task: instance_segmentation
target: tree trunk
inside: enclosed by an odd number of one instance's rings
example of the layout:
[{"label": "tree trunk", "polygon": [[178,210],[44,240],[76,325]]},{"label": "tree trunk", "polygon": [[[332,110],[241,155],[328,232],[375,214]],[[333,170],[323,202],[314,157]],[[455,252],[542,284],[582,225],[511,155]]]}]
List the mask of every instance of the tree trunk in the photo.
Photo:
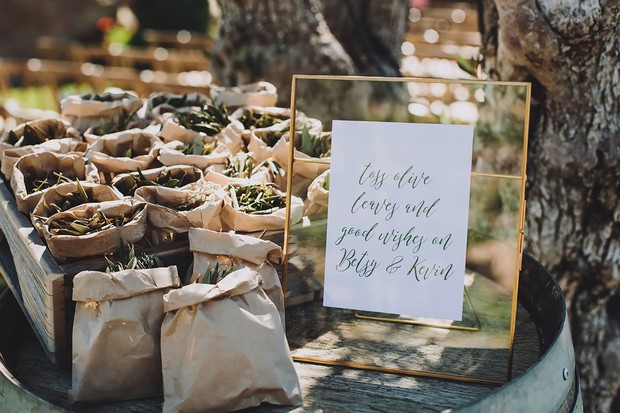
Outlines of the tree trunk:
[{"label": "tree trunk", "polygon": [[[323,14],[330,29],[352,60],[356,74],[369,76],[392,77],[400,77],[401,46],[406,33],[408,21],[409,2],[401,0],[346,0],[340,1],[322,0]],[[405,84],[399,83],[372,83],[369,97],[373,106],[373,110],[382,113],[382,117],[406,121],[409,117],[407,106],[411,98]]]},{"label": "tree trunk", "polygon": [[269,0],[219,0],[222,18],[218,36],[212,48],[212,71],[220,85],[235,85],[249,83],[262,79],[272,82],[278,87],[279,103],[287,106],[289,101],[291,78],[293,74],[354,74],[353,62],[333,35],[320,13],[320,4],[318,0],[291,0],[287,1]]},{"label": "tree trunk", "polygon": [[342,45],[353,61],[357,74],[373,76],[400,76],[400,65],[401,45],[406,32],[409,6],[408,2],[401,0],[384,0],[380,1],[360,0],[348,0],[338,1],[322,0],[324,18],[332,32]]},{"label": "tree trunk", "polygon": [[620,411],[620,104],[620,23],[620,5],[618,1],[494,0],[483,0],[482,28],[485,63],[492,76],[500,79],[533,81],[534,101],[530,134],[528,167],[526,249],[548,268],[561,282],[569,304],[569,313],[584,395],[585,411],[602,412]]},{"label": "tree trunk", "polygon": [[[406,30],[408,3],[402,0],[375,1],[363,0],[347,0],[342,2],[311,0],[288,0],[283,2],[274,0],[219,0],[222,18],[218,37],[212,49],[212,70],[218,83],[225,85],[236,85],[264,79],[275,84],[279,91],[279,104],[287,107],[289,103],[291,78],[293,74],[311,74],[400,76],[400,46]],[[402,104],[407,98],[402,87],[392,87],[388,92]],[[353,105],[361,94],[370,92],[358,90],[354,93],[347,93]],[[333,95],[333,99],[343,99],[338,91],[321,91]],[[373,90],[375,94],[383,91]]]}]

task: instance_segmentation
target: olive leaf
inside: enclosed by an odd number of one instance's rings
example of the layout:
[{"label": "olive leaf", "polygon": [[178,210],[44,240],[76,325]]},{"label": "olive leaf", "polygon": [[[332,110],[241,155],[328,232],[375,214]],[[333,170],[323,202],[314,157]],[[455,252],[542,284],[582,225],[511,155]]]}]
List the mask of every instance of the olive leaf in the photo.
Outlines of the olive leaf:
[{"label": "olive leaf", "polygon": [[183,171],[179,174],[174,175],[170,169],[162,169],[154,179],[147,179],[139,168],[137,172],[128,174],[126,178],[115,183],[114,185],[124,196],[132,196],[137,188],[145,186],[161,186],[170,188],[181,187],[191,182],[187,172]]},{"label": "olive leaf", "polygon": [[217,145],[217,141],[213,141],[208,143],[203,142],[202,137],[198,136],[194,138],[192,143],[188,145],[181,147],[180,151],[186,155],[208,155],[212,153],[215,149]]},{"label": "olive leaf", "polygon": [[95,135],[105,135],[125,130],[127,129],[131,118],[128,111],[124,108],[121,108],[117,114],[110,118],[100,118],[99,126],[92,128],[92,133]]},{"label": "olive leaf", "polygon": [[131,221],[133,216],[127,216],[123,214],[110,218],[106,217],[102,211],[97,211],[92,217],[80,218],[62,217],[49,221],[49,230],[52,235],[65,235],[80,236],[102,231],[116,227],[122,226]]},{"label": "olive leaf", "polygon": [[232,264],[227,266],[221,265],[216,262],[214,266],[210,265],[200,274],[203,276],[198,278],[200,282],[207,284],[215,284],[223,279],[235,270],[234,266]]},{"label": "olive leaf", "polygon": [[282,122],[289,119],[289,116],[285,115],[275,115],[264,112],[259,111],[252,109],[248,108],[243,111],[242,115],[239,120],[244,125],[245,129],[258,128],[264,128],[269,127]]},{"label": "olive leaf", "polygon": [[112,273],[129,269],[146,269],[162,267],[165,266],[160,259],[153,255],[148,255],[144,253],[136,254],[134,245],[130,243],[122,247],[118,253],[118,260],[114,261],[110,258],[114,255],[106,255],[103,257],[107,260],[108,265],[105,271],[108,273]]},{"label": "olive leaf", "polygon": [[71,182],[73,178],[66,176],[61,172],[49,171],[45,175],[41,177],[33,176],[27,176],[25,181],[26,185],[27,192],[31,194],[37,192],[59,185],[62,183]]},{"label": "olive leaf", "polygon": [[76,187],[77,187],[75,192],[69,192],[61,197],[61,199],[54,202],[48,204],[45,200],[43,203],[47,216],[50,216],[55,213],[62,212],[79,205],[93,201],[88,195],[79,180],[80,179],[76,179]]},{"label": "olive leaf", "polygon": [[296,148],[305,154],[312,157],[319,158],[329,157],[331,153],[331,132],[322,132],[315,135],[311,134],[306,123],[302,128],[301,139],[296,139],[295,146]]},{"label": "olive leaf", "polygon": [[230,122],[226,107],[222,104],[217,104],[215,100],[212,101],[203,106],[200,110],[190,110],[176,115],[176,121],[182,126],[188,129],[207,134],[209,136],[214,136],[223,130]]},{"label": "olive leaf", "polygon": [[261,184],[256,184],[241,186],[236,186],[230,185],[229,192],[233,208],[241,212],[249,214],[258,215],[273,213],[277,210],[286,206],[286,196],[278,191],[272,183],[265,183]]},{"label": "olive leaf", "polygon": [[322,186],[325,190],[329,191],[330,187],[330,173],[327,173],[324,177],[324,182],[323,180]]},{"label": "olive leaf", "polygon": [[226,176],[233,178],[249,178],[258,171],[259,167],[254,167],[252,160],[248,153],[243,152],[239,152],[234,156],[229,156],[227,159],[227,166],[222,173]]}]

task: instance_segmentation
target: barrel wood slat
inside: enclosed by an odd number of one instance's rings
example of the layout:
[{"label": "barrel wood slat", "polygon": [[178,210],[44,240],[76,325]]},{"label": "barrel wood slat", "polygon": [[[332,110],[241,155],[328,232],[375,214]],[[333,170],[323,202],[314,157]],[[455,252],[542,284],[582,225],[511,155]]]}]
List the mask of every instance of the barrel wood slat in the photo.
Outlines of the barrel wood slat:
[{"label": "barrel wood slat", "polygon": [[[525,257],[521,276],[520,297],[515,343],[514,380],[500,387],[462,383],[308,364],[296,363],[304,394],[304,406],[298,408],[264,405],[247,412],[332,411],[370,412],[375,411],[402,411],[439,412],[449,408],[453,412],[471,413],[476,412],[582,412],[581,399],[563,298],[558,286],[548,273],[531,258]],[[156,398],[116,403],[69,406],[66,393],[70,385],[70,370],[68,366],[51,364],[29,330],[15,327],[28,325],[18,316],[19,309],[11,296],[0,301],[0,329],[18,332],[0,339],[0,349],[5,359],[0,376],[0,404],[7,413],[30,411],[107,413],[160,411],[162,399]]]}]

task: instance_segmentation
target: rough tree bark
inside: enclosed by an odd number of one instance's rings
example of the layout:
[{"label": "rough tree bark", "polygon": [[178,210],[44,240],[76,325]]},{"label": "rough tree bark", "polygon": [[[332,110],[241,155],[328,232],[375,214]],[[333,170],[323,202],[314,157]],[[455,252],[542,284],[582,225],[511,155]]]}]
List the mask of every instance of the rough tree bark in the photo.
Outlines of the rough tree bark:
[{"label": "rough tree bark", "polygon": [[483,0],[482,18],[483,48],[487,69],[494,77],[506,80],[526,80],[534,82],[534,102],[530,136],[528,167],[526,249],[546,266],[562,283],[569,305],[569,314],[584,396],[585,410],[595,412],[620,412],[620,91],[620,2],[616,0],[601,1],[517,0]]},{"label": "rough tree bark", "polygon": [[353,61],[357,74],[373,76],[400,76],[400,63],[401,47],[407,27],[407,19],[409,7],[408,2],[401,0],[384,0],[380,1],[360,0],[348,0],[338,1],[322,0],[324,17],[331,31],[342,45]]},{"label": "rough tree bark", "polygon": [[359,74],[393,76],[399,74],[400,54],[400,45],[406,29],[407,2],[400,0],[373,2],[366,0],[348,0],[341,2],[310,0],[290,0],[286,1],[268,0],[219,0],[222,18],[219,34],[212,49],[212,70],[218,82],[224,85],[235,85],[265,79],[278,86],[280,105],[289,105],[291,74],[319,74],[348,75]]},{"label": "rough tree bark", "polygon": [[218,36],[212,48],[212,70],[220,85],[232,85],[249,83],[262,79],[270,81],[278,87],[280,102],[285,104],[289,101],[291,76],[295,73],[318,74],[354,74],[353,62],[329,29],[320,12],[320,4],[318,0],[299,0],[289,1],[267,0],[220,0],[221,16],[221,23]]}]

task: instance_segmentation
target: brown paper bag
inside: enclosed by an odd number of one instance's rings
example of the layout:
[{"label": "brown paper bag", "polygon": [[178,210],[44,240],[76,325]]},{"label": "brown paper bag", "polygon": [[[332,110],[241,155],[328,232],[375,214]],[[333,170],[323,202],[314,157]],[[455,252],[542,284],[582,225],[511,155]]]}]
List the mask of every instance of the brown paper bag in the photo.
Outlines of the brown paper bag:
[{"label": "brown paper bag", "polygon": [[304,215],[310,217],[327,213],[329,193],[330,168],[322,173],[316,178],[314,179],[308,188],[307,193],[307,198],[305,203],[306,207]]},{"label": "brown paper bag", "polygon": [[161,325],[164,317],[162,296],[180,284],[176,266],[137,270],[127,270],[111,273],[92,271],[83,271],[74,277],[73,298],[76,303],[72,343],[72,388],[68,391],[71,402],[86,401],[110,401],[127,400],[161,395],[162,383],[160,341]]},{"label": "brown paper bag", "polygon": [[259,171],[248,178],[232,178],[220,172],[226,167],[221,164],[217,165],[213,165],[207,168],[205,173],[204,180],[216,183],[224,187],[229,184],[241,186],[246,185],[258,184],[271,182],[271,176],[267,168],[261,168]]},{"label": "brown paper bag", "polygon": [[246,107],[241,107],[234,111],[230,116],[231,119],[239,120],[244,126],[244,130],[243,137],[245,140],[249,140],[251,134],[251,130],[273,126],[274,125],[264,124],[264,119],[262,118],[258,125],[252,120],[254,115],[262,116],[267,114],[275,122],[274,124],[280,123],[290,118],[290,109],[288,108],[254,106],[244,106]]},{"label": "brown paper bag", "polygon": [[63,154],[73,154],[83,156],[87,149],[87,143],[71,138],[63,138],[61,139],[56,139],[45,142],[39,144],[7,149],[2,153],[2,157],[1,170],[7,179],[11,179],[13,167],[22,156],[33,153],[53,152]]},{"label": "brown paper bag", "polygon": [[[155,159],[160,148],[164,143],[154,135],[137,128],[105,135],[90,145],[85,157],[98,167],[98,171],[118,174],[124,172],[148,169]],[[131,152],[132,157],[127,155],[127,152]]]},{"label": "brown paper bag", "polygon": [[61,116],[72,124],[74,128],[78,129],[80,132],[84,132],[90,128],[99,128],[109,122],[123,123],[132,118],[135,114],[143,105],[143,101],[139,98],[131,93],[126,92],[118,93],[109,93],[75,95],[69,96],[61,100]]},{"label": "brown paper bag", "polygon": [[[148,202],[148,222],[154,228],[177,233],[185,233],[192,227],[207,228],[219,231],[222,227],[220,217],[223,201],[226,195],[220,185],[203,181],[202,185],[193,185],[191,189],[183,189],[160,187],[142,187],[137,189],[134,195],[135,200]],[[190,209],[178,210],[179,205],[187,205],[197,204]]]},{"label": "brown paper bag", "polygon": [[181,125],[172,117],[165,120],[158,135],[166,143],[174,141],[179,141],[185,144],[191,144],[196,138],[200,138],[204,142],[209,142],[216,140],[227,148],[231,154],[235,154],[244,148],[244,143],[242,138],[243,130],[243,125],[237,120],[231,119],[231,123],[224,127],[224,129],[214,136],[209,136],[204,133],[188,129]]},{"label": "brown paper bag", "polygon": [[98,172],[95,166],[87,162],[87,160],[79,155],[59,154],[48,152],[42,153],[35,153],[22,156],[14,166],[11,180],[11,184],[16,200],[17,206],[19,211],[29,214],[34,208],[42,196],[49,188],[33,192],[31,191],[30,184],[34,179],[39,179],[52,172],[62,173],[63,176],[73,180],[77,179],[84,181],[98,183],[99,179]]},{"label": "brown paper bag", "polygon": [[290,121],[284,121],[284,122],[265,128],[261,128],[252,130],[250,136],[248,146],[248,150],[253,160],[257,163],[262,162],[272,157],[273,147],[290,129]]},{"label": "brown paper bag", "polygon": [[126,196],[132,196],[138,187],[137,181],[140,173],[148,180],[161,183],[158,178],[164,177],[170,175],[173,179],[178,180],[178,185],[170,186],[169,182],[167,183],[168,187],[183,188],[199,180],[203,177],[202,171],[196,167],[184,165],[155,168],[139,172],[120,174],[114,177],[110,185]]},{"label": "brown paper bag", "polygon": [[194,92],[185,94],[178,94],[163,92],[157,92],[150,95],[147,102],[145,117],[158,123],[163,124],[165,120],[173,116],[180,111],[194,108],[200,108],[204,106],[209,102],[209,98],[203,94]]},{"label": "brown paper bag", "polygon": [[[265,230],[281,230],[285,228],[286,218],[286,208],[280,208],[271,213],[253,214],[242,212],[234,208],[231,202],[225,202],[222,209],[221,216],[223,226],[225,230],[229,230],[245,232],[255,232]],[[298,196],[292,196],[290,204],[286,207],[290,208],[290,224],[293,225],[302,219],[304,206],[303,202]],[[284,192],[277,190],[275,191],[282,196],[287,196]]]},{"label": "brown paper bag", "polygon": [[284,257],[282,249],[273,242],[246,235],[237,234],[230,232],[218,232],[192,227],[189,231],[189,245],[194,257],[192,278],[188,282],[201,282],[206,270],[213,267],[217,264],[222,268],[232,268],[236,270],[247,267],[257,271],[261,276],[263,281],[262,288],[277,308],[284,328],[285,312],[283,291],[278,273],[275,266],[281,265]]},{"label": "brown paper bag", "polygon": [[80,140],[79,131],[73,128],[68,121],[62,119],[50,118],[39,119],[20,124],[12,129],[6,131],[0,135],[0,157],[5,150],[39,144],[51,140],[68,138]]},{"label": "brown paper bag", "polygon": [[[205,180],[214,182],[224,186],[229,184],[242,185],[258,184],[271,182],[271,175],[269,169],[263,165],[255,165],[249,155],[244,152],[240,152],[234,156],[227,158],[224,164],[220,164],[209,166],[205,171]],[[248,175],[252,175],[248,177],[239,177],[233,175]]]},{"label": "brown paper bag", "polygon": [[217,142],[214,150],[209,155],[202,155],[184,154],[181,150],[188,145],[180,141],[174,141],[164,144],[160,149],[158,159],[164,166],[181,165],[188,165],[196,167],[202,170],[206,169],[210,165],[225,163],[227,158],[231,153],[227,147]]},{"label": "brown paper bag", "polygon": [[[71,193],[76,194],[80,191],[76,182],[68,182],[49,189],[43,195],[33,210],[30,218],[39,235],[43,238],[43,225],[47,219],[57,212],[52,206],[54,204],[62,207],[62,202],[65,198],[64,197]],[[79,182],[89,200],[89,203],[98,203],[108,201],[120,200],[123,195],[110,186],[86,182]],[[81,205],[81,204],[71,206],[73,207]]]},{"label": "brown paper bag", "polygon": [[231,87],[227,87],[211,86],[211,97],[228,107],[248,106],[251,105],[267,107],[275,106],[277,102],[277,87],[270,83],[265,81],[260,81],[255,83]]},{"label": "brown paper bag", "polygon": [[260,286],[262,280],[257,272],[247,267],[233,272],[215,285],[195,283],[170,292],[164,296],[164,308],[166,312],[161,335],[162,364],[164,388],[163,413],[182,412],[227,412],[259,405],[264,402],[282,405],[296,405],[302,402],[301,389],[277,310]]},{"label": "brown paper bag", "polygon": [[[125,244],[134,243],[143,238],[147,227],[146,203],[127,200],[109,201],[96,204],[85,204],[74,208],[70,210],[52,215],[43,226],[43,234],[52,255],[59,261],[64,261],[70,258],[79,258],[97,255],[101,255],[119,250]],[[122,215],[126,217],[131,217],[130,221],[123,225],[84,235],[56,235],[52,231],[54,221],[65,218],[78,219],[85,219],[93,217],[101,211],[106,217],[113,218]]]}]

